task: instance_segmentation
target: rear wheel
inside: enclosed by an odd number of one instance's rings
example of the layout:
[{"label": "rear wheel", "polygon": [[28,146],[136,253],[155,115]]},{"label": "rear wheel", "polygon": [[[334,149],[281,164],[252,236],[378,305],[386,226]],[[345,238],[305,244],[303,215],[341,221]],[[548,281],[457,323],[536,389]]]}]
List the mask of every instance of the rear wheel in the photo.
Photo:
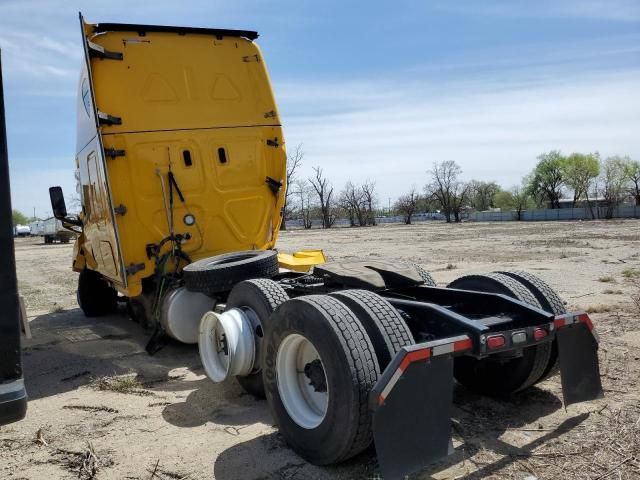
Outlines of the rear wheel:
[{"label": "rear wheel", "polygon": [[84,314],[88,317],[96,317],[106,315],[115,312],[117,308],[117,291],[107,283],[103,277],[98,272],[84,268],[80,273],[78,281],[77,299],[78,303]]},{"label": "rear wheel", "polygon": [[310,295],[287,301],[276,310],[270,320],[270,325],[266,332],[263,373],[267,400],[285,441],[300,455],[311,463],[325,465],[343,461],[366,449],[372,441],[371,416],[368,406],[368,396],[378,377],[379,367],[373,347],[364,328],[356,316],[337,299],[321,295]]},{"label": "rear wheel", "polygon": [[[488,395],[507,395],[524,389],[534,384],[543,374],[549,362],[551,347],[549,343],[545,343],[522,349],[521,355],[517,357],[495,355],[480,360],[466,356],[455,358],[454,373],[456,380],[471,390]],[[496,273],[483,275],[472,275],[461,277],[449,284],[448,288],[479,291],[506,295],[530,304],[541,309],[540,304],[533,294],[521,283],[510,277]]]},{"label": "rear wheel", "polygon": [[396,309],[383,298],[372,292],[361,290],[346,290],[330,294],[349,308],[357,317],[364,327],[374,348],[381,372],[382,372],[403,346],[415,344],[410,330]]},{"label": "rear wheel", "polygon": [[[544,310],[551,312],[555,315],[561,315],[567,313],[564,301],[560,297],[553,288],[537,276],[527,272],[521,271],[504,271],[498,272],[511,277],[517,280],[526,286],[534,295]],[[538,383],[558,373],[559,369],[557,340],[553,340],[551,350],[549,362]]]},{"label": "rear wheel", "polygon": [[261,349],[265,330],[268,326],[269,318],[275,309],[289,298],[285,290],[277,283],[268,279],[256,279],[240,282],[234,286],[227,300],[226,309],[237,308],[245,311],[252,320],[256,342],[256,351],[254,367],[251,373],[245,376],[235,376],[238,382],[247,393],[259,398],[265,398],[264,386],[262,378]]}]

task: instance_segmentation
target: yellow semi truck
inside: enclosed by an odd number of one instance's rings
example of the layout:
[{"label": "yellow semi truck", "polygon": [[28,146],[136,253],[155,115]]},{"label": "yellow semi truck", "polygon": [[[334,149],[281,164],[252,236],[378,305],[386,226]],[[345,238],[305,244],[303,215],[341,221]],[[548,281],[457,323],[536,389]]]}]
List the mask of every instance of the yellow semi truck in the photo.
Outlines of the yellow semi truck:
[{"label": "yellow semi truck", "polygon": [[120,299],[127,302],[132,317],[155,332],[147,349],[152,353],[166,336],[188,343],[197,343],[206,374],[216,383],[235,377],[249,393],[264,397],[287,443],[306,460],[321,465],[345,461],[375,442],[381,473],[388,479],[399,478],[450,452],[450,417],[454,378],[469,389],[490,395],[510,395],[530,387],[560,370],[566,404],[601,396],[596,337],[591,320],[585,313],[568,313],[558,295],[537,277],[521,271],[464,276],[442,289],[421,266],[388,261],[325,263],[322,252],[309,251],[286,255],[275,252],[286,188],[286,152],[281,123],[263,57],[251,31],[85,22],[80,18],[85,58],[78,88],[78,128],[76,166],[83,211],[77,216],[68,216],[60,187],[50,188],[54,215],[79,234],[73,252],[73,269],[79,273],[78,303],[87,316],[113,313]]}]

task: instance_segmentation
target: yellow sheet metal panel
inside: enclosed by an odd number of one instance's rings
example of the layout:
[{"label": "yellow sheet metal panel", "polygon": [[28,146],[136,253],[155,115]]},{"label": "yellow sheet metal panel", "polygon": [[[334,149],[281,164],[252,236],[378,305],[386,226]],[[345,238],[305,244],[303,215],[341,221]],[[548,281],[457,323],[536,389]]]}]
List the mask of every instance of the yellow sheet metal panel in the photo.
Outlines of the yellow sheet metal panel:
[{"label": "yellow sheet metal panel", "polygon": [[278,259],[280,267],[299,272],[308,272],[313,266],[326,263],[326,258],[322,250],[302,250],[292,254],[278,253]]},{"label": "yellow sheet metal panel", "polygon": [[[110,52],[122,52],[122,59],[90,57],[92,89],[87,90],[88,72],[84,69],[79,83],[78,160],[85,222],[83,247],[89,264],[111,279],[121,272],[117,256],[122,253],[122,265],[139,270],[126,275],[128,285],[114,283],[124,295],[134,296],[140,293],[142,279],[153,274],[154,261],[147,256],[147,246],[158,243],[169,234],[169,222],[173,223],[174,233],[184,235],[183,249],[193,260],[229,251],[274,248],[279,229],[286,185],[286,157],[281,126],[263,59],[256,44],[244,38],[191,33],[119,31],[95,34],[92,24],[84,27],[88,41]],[[87,152],[102,140],[105,152],[120,151],[117,156],[102,155],[106,165],[106,184],[111,194],[112,206],[91,176],[92,161]],[[90,99],[93,89],[97,111],[122,119],[120,124],[100,126],[94,139],[91,130],[91,105],[87,106],[87,91]],[[165,205],[169,203],[169,171],[173,176],[184,198],[183,204],[174,185],[172,219],[168,220]],[[109,216],[101,214],[121,205],[126,213],[116,215],[116,228],[108,229]],[[195,225],[184,221],[186,214],[195,217]]]},{"label": "yellow sheet metal panel", "polygon": [[103,134],[140,131],[239,126],[262,126],[279,125],[277,110],[262,55],[256,44],[244,38],[194,34],[180,35],[168,32],[149,32],[142,36],[133,32],[108,32],[89,39],[109,51],[122,53],[123,60],[96,59],[92,63],[96,101],[99,110],[122,119],[122,124],[102,127]]}]

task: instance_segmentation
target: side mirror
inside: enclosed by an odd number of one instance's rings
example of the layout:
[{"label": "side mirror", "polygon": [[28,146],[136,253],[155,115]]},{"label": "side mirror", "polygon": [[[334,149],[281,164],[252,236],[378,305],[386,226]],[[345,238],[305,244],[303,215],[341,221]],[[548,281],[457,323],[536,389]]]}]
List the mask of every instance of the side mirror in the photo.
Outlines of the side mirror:
[{"label": "side mirror", "polygon": [[52,207],[53,215],[56,219],[63,219],[67,217],[67,213],[66,206],[63,194],[62,188],[58,186],[48,188]]}]

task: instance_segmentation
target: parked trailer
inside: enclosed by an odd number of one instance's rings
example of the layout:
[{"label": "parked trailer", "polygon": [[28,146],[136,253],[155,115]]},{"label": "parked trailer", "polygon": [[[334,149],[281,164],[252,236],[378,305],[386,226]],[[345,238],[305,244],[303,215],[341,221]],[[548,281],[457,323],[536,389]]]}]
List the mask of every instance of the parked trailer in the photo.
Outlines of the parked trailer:
[{"label": "parked trailer", "polygon": [[73,269],[79,272],[78,303],[88,317],[115,312],[119,294],[127,299],[131,316],[154,332],[146,348],[150,354],[158,350],[167,336],[186,343],[197,343],[206,374],[216,383],[234,377],[247,392],[265,399],[286,442],[310,463],[325,465],[345,461],[374,444],[384,478],[396,480],[449,453],[451,445],[450,419],[454,378],[465,387],[486,395],[503,396],[522,391],[560,371],[565,405],[602,396],[595,331],[587,313],[567,311],[557,294],[539,278],[525,272],[499,272],[461,277],[445,287],[438,287],[429,273],[418,265],[358,261],[326,263],[321,251],[302,251],[289,255],[275,251],[286,190],[286,165],[281,126],[263,58],[255,43],[257,32],[144,25],[87,24],[80,17],[85,60],[78,91],[78,167],[83,212],[77,217],[68,217],[61,188],[50,188],[54,216],[79,233],[74,250]]},{"label": "parked trailer", "polygon": [[45,244],[60,243],[67,243],[77,235],[73,232],[65,228],[61,219],[56,219],[55,216],[47,219],[34,222],[31,223],[32,235],[42,236]]}]

